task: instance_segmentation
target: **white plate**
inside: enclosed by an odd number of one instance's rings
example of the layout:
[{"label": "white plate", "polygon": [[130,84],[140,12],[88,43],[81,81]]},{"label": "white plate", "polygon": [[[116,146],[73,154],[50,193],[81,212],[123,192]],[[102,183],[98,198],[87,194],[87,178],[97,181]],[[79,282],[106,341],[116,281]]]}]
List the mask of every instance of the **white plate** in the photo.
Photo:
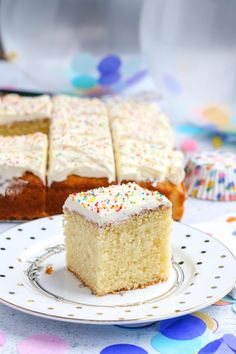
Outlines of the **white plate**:
[{"label": "white plate", "polygon": [[[170,279],[166,282],[138,290],[100,297],[91,294],[90,290],[82,285],[76,277],[66,269],[64,244],[63,240],[62,215],[40,219],[16,226],[0,235],[0,301],[19,310],[39,316],[65,321],[99,324],[136,324],[174,317],[195,311],[214,303],[228,293],[234,285],[236,277],[236,260],[230,251],[216,239],[194,228],[175,222],[173,226],[172,239],[172,247],[173,259]],[[45,269],[50,263],[55,271],[51,275],[45,274]]]}]

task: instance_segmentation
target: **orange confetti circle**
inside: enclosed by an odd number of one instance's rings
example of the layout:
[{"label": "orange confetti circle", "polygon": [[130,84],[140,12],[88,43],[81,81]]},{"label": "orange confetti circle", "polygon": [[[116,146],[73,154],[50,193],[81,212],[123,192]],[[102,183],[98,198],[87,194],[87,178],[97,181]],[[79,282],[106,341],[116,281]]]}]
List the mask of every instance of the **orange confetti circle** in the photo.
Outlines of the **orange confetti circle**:
[{"label": "orange confetti circle", "polygon": [[229,124],[230,119],[228,114],[225,111],[225,110],[218,106],[209,106],[202,111],[202,114],[206,121],[213,124],[218,126],[223,127]]}]

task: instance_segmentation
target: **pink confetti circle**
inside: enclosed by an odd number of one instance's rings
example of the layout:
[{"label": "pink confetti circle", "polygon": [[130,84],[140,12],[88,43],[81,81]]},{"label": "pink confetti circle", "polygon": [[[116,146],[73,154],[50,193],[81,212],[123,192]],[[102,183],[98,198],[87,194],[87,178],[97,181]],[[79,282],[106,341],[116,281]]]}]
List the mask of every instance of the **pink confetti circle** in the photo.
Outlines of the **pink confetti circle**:
[{"label": "pink confetti circle", "polygon": [[0,347],[3,347],[5,345],[6,341],[6,335],[2,332],[0,332]]},{"label": "pink confetti circle", "polygon": [[193,152],[197,150],[198,148],[198,144],[196,140],[188,138],[189,139],[185,139],[181,144],[181,149],[185,152]]},{"label": "pink confetti circle", "polygon": [[68,346],[67,342],[60,338],[56,336],[44,334],[37,334],[39,335],[34,335],[26,337],[19,342],[17,346],[17,353],[20,354],[53,354],[57,353],[58,354],[63,354],[67,352]]}]

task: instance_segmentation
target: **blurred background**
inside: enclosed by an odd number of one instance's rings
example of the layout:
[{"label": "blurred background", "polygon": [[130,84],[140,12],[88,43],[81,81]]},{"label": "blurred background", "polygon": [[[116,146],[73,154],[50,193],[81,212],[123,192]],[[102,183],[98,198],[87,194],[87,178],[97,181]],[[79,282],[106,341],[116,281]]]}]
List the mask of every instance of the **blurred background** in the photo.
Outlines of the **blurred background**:
[{"label": "blurred background", "polygon": [[41,0],[0,0],[0,90],[22,90],[30,93],[45,92],[60,92],[85,96],[135,95],[142,99],[157,100],[163,110],[171,116],[177,125],[184,122],[195,126],[202,133],[218,134],[223,139],[236,139],[236,103],[235,98],[236,76],[236,42],[235,38],[236,16],[236,0],[227,0],[227,7],[224,0],[205,0],[200,2],[195,0],[109,0]]},{"label": "blurred background", "polygon": [[[9,64],[1,63],[3,67],[0,77],[0,87],[5,85],[25,89],[30,89],[42,91],[59,91],[89,95],[99,95],[109,92],[121,92],[130,84],[126,80],[131,80],[130,85],[140,80],[145,75],[142,61],[140,57],[139,25],[143,0],[124,1],[110,0],[55,0],[51,1],[9,0],[1,0],[0,8],[1,57],[6,59]],[[4,70],[14,70],[14,74],[20,76],[24,75],[25,80],[10,80],[8,75],[4,74]]]}]

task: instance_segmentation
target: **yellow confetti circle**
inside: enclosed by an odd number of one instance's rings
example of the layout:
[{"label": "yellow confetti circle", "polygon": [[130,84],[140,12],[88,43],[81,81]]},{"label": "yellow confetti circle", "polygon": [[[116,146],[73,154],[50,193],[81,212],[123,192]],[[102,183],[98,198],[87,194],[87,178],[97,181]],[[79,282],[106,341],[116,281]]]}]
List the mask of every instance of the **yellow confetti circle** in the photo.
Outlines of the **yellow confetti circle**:
[{"label": "yellow confetti circle", "polygon": [[204,313],[200,312],[197,312],[193,313],[194,316],[200,318],[206,325],[208,329],[214,333],[217,329],[218,328],[218,324],[217,324],[216,320],[215,320],[208,315]]}]

